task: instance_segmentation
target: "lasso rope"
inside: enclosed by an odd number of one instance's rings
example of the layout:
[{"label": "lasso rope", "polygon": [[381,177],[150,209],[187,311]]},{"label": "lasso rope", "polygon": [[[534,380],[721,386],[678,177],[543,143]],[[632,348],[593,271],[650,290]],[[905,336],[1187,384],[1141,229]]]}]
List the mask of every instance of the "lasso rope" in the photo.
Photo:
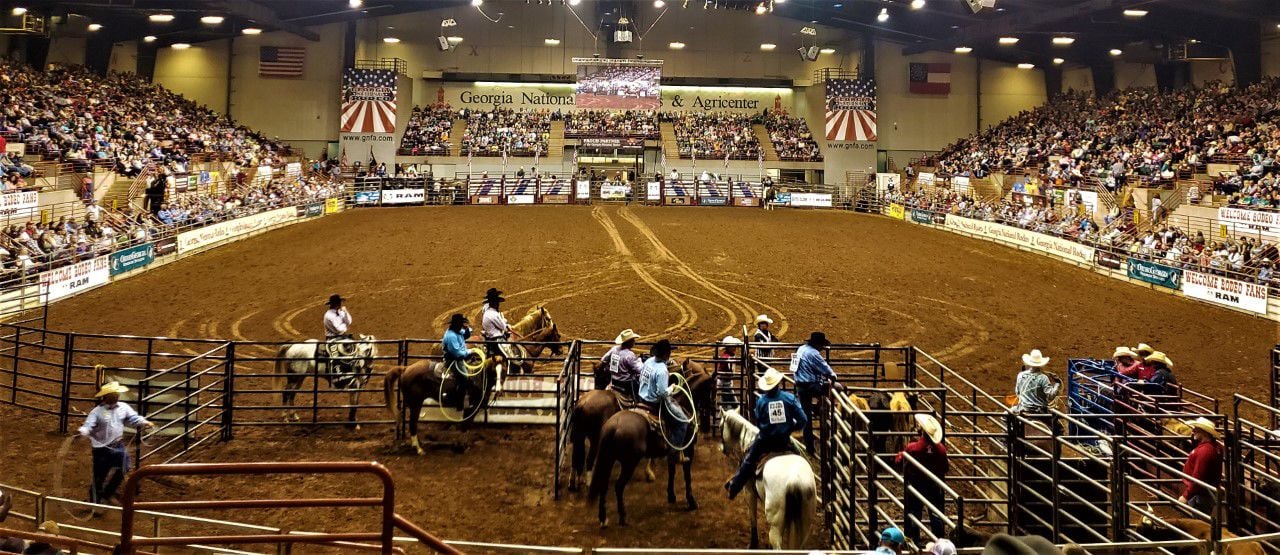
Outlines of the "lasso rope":
[{"label": "lasso rope", "polygon": [[[477,403],[473,411],[465,413],[465,405],[460,417],[455,419],[446,409],[443,399],[447,380],[442,377],[437,397],[440,414],[447,420],[454,423],[459,423],[471,420],[488,403]],[[480,390],[482,398],[487,390],[488,373],[484,372],[485,366],[484,352],[478,348],[474,348],[468,351],[480,355],[480,362],[473,367],[464,361],[461,366],[465,369],[458,372],[464,376],[470,379],[480,374]],[[446,364],[445,369],[451,371]],[[465,401],[465,390],[463,393]]]},{"label": "lasso rope", "polygon": [[665,402],[659,404],[659,419],[660,434],[668,447],[676,451],[683,451],[692,445],[696,438],[698,431],[697,409],[687,380],[682,374],[673,374],[677,379],[672,395],[683,393],[689,401],[690,415],[687,419],[681,419],[676,414],[670,414],[673,419],[684,424],[692,423],[688,432],[688,438],[684,446],[677,446],[672,443],[667,432],[662,414],[665,409]]},{"label": "lasso rope", "polygon": [[[66,463],[69,459],[72,446],[80,435],[76,435],[65,438],[57,453],[58,462],[54,468],[54,480],[53,491],[60,497],[71,499],[76,498],[63,489]],[[93,518],[95,510],[91,507],[73,511],[72,507],[83,507],[79,505],[75,505],[63,502],[58,504],[66,515],[79,522],[86,522]],[[112,475],[108,473],[107,480],[111,479]],[[114,468],[111,472],[117,472]]]}]

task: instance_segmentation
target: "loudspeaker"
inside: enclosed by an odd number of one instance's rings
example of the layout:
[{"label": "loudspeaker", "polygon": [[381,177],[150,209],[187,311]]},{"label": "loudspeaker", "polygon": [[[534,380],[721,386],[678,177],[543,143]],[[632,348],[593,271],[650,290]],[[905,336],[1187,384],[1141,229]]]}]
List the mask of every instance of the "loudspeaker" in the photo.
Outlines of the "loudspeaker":
[{"label": "loudspeaker", "polygon": [[451,46],[446,36],[437,36],[439,49],[442,51],[449,51]]},{"label": "loudspeaker", "polygon": [[798,48],[798,51],[802,59],[802,60],[811,62],[816,61],[819,53],[819,48],[816,46],[811,46],[809,47],[802,47]]},{"label": "loudspeaker", "polygon": [[995,6],[996,0],[963,0],[972,12],[976,13],[985,8],[990,8]]}]

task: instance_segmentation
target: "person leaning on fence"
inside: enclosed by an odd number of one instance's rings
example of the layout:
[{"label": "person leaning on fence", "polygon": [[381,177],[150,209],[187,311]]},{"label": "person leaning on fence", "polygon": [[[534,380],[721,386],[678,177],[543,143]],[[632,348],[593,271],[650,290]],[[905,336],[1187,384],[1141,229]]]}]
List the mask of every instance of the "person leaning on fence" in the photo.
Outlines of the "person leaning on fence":
[{"label": "person leaning on fence", "polygon": [[776,369],[770,368],[757,380],[757,389],[762,392],[761,396],[757,399],[753,408],[753,420],[758,424],[758,432],[755,440],[747,450],[736,472],[725,485],[729,499],[733,500],[741,490],[754,476],[757,464],[766,454],[776,452],[786,452],[792,450],[792,433],[805,428],[809,418],[804,409],[793,394],[781,390],[778,386],[783,380],[784,376]]},{"label": "person leaning on fence", "polygon": [[465,365],[466,361],[470,354],[465,341],[471,336],[471,330],[468,319],[463,314],[455,313],[451,318],[447,329],[444,333],[442,339],[442,348],[444,364],[448,372],[452,373],[454,380],[454,387],[452,403],[459,411],[464,410],[464,400],[467,388],[470,382]]},{"label": "person leaning on fence", "polygon": [[95,396],[100,403],[87,416],[85,422],[78,430],[79,435],[89,438],[92,448],[93,476],[93,503],[115,503],[116,491],[129,469],[129,459],[123,436],[125,426],[137,428],[147,428],[153,425],[127,404],[119,401],[119,395],[129,390],[115,381],[104,384]]},{"label": "person leaning on fence", "polygon": [[1120,375],[1136,380],[1143,365],[1143,359],[1134,351],[1126,346],[1120,346],[1115,349],[1112,356],[1115,366],[1115,371]]},{"label": "person leaning on fence", "polygon": [[1016,377],[1015,390],[1018,400],[1015,410],[1020,413],[1041,414],[1047,413],[1049,405],[1057,396],[1061,389],[1061,380],[1055,375],[1045,374],[1044,369],[1050,361],[1050,357],[1044,357],[1039,349],[1034,349],[1030,353],[1022,355],[1023,369]]},{"label": "person leaning on fence", "polygon": [[642,337],[629,328],[619,333],[615,340],[615,346],[608,351],[600,360],[607,365],[610,378],[609,389],[618,393],[629,401],[633,401],[638,397],[639,382],[643,366],[639,358],[633,351],[636,341]]},{"label": "person leaning on fence", "polygon": [[1216,491],[1221,481],[1223,469],[1223,447],[1218,440],[1220,436],[1214,423],[1205,417],[1200,417],[1185,423],[1191,428],[1191,433],[1195,446],[1188,455],[1182,469],[1184,474],[1209,485],[1213,489],[1208,489],[1188,479],[1183,479],[1183,491],[1178,501],[1185,503],[1195,510],[1212,515]]},{"label": "person leaning on fence", "polygon": [[[942,510],[945,501],[943,488],[929,474],[944,482],[949,466],[942,425],[933,415],[920,413],[914,415],[920,434],[918,438],[906,445],[896,458],[896,463],[902,466],[905,487],[914,487],[920,494],[904,493],[904,527],[906,536],[919,543],[919,526],[917,521],[921,521],[926,501],[936,509]],[[945,533],[945,524],[943,516],[930,511],[929,528],[935,539],[942,538]],[[904,455],[909,455],[927,470],[928,474],[906,460]]]},{"label": "person leaning on fence", "polygon": [[[766,315],[762,314],[756,317],[755,322],[756,329],[752,337],[752,342],[758,344],[767,344],[777,342],[777,337],[771,332],[770,327],[774,321]],[[760,358],[768,358],[773,356],[773,349],[767,348],[756,348],[755,355]]]},{"label": "person leaning on fence", "polygon": [[726,336],[720,342],[721,348],[717,358],[716,366],[717,386],[721,403],[730,404],[736,404],[737,400],[733,390],[733,380],[729,377],[737,374],[736,367],[740,358],[739,350],[744,343],[738,338],[733,336]]},{"label": "person leaning on fence", "polygon": [[[0,553],[21,553],[24,548],[25,544],[24,540],[16,538],[0,536]],[[0,523],[3,523],[7,518],[12,506],[12,496],[4,490],[0,490]]]},{"label": "person leaning on fence", "polygon": [[1150,385],[1144,390],[1148,393],[1158,395],[1171,395],[1177,383],[1176,378],[1173,373],[1173,362],[1162,352],[1156,351],[1146,358],[1145,363],[1151,370],[1151,376],[1145,380]]},{"label": "person leaning on fence", "polygon": [[[800,402],[807,414],[816,414],[817,401],[829,393],[832,387],[840,390],[844,388],[836,380],[836,374],[826,360],[821,351],[831,344],[822,331],[811,332],[809,339],[799,347],[793,356],[791,368]],[[804,423],[803,432],[805,448],[812,453],[814,449],[812,418]]]}]

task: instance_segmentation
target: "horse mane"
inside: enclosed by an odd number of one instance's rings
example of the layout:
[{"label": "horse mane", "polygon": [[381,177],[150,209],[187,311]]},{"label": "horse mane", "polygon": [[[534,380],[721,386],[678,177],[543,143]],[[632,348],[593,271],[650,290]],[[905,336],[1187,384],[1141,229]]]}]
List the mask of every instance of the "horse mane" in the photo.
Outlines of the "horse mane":
[{"label": "horse mane", "polygon": [[521,335],[527,335],[537,330],[550,327],[554,325],[552,318],[543,305],[535,305],[518,321],[510,327]]},{"label": "horse mane", "polygon": [[723,424],[728,432],[730,437],[737,438],[738,443],[735,447],[739,450],[745,452],[746,448],[755,441],[758,434],[758,428],[739,413],[737,409],[723,411],[722,416]]}]

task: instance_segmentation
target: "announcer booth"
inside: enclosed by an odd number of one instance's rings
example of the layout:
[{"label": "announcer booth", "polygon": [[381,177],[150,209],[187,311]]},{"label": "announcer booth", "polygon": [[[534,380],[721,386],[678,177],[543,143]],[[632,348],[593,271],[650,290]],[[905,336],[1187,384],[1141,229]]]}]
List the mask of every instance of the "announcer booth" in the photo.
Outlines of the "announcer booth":
[{"label": "announcer booth", "polygon": [[504,176],[503,181],[504,185],[503,190],[503,196],[505,200],[505,204],[534,204],[537,196],[538,183],[536,178],[522,177],[508,182]]},{"label": "announcer booth", "polygon": [[697,204],[697,185],[692,181],[663,181],[662,204],[669,206],[691,206]]},{"label": "announcer booth", "polygon": [[571,201],[572,187],[570,180],[564,176],[547,176],[538,178],[537,190],[538,202],[545,204],[567,204]]},{"label": "announcer booth", "polygon": [[501,204],[502,199],[503,183],[505,178],[495,178],[484,176],[479,178],[467,177],[467,187],[469,200],[470,204],[489,205]]}]

